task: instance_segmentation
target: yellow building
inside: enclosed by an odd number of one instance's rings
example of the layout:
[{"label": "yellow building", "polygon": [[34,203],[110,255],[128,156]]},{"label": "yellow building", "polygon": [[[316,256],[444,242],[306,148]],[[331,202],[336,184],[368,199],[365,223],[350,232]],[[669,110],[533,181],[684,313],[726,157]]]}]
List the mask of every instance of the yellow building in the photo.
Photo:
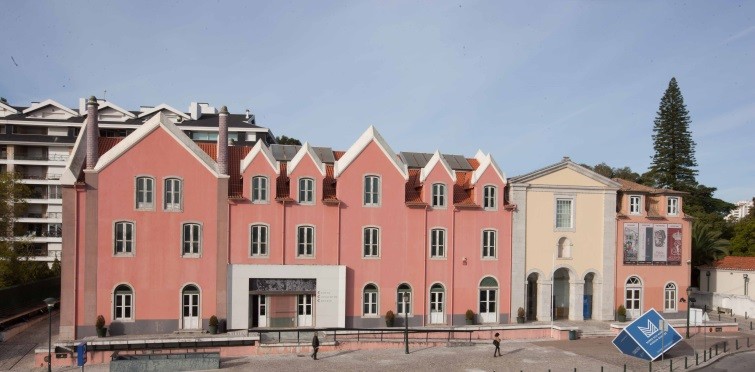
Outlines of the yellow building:
[{"label": "yellow building", "polygon": [[524,307],[528,319],[541,321],[555,319],[581,320],[586,319],[613,320],[616,249],[616,209],[617,191],[621,185],[573,162],[566,156],[562,161],[527,174],[510,179],[510,201],[517,206],[513,216],[512,247],[512,314],[520,307]]}]

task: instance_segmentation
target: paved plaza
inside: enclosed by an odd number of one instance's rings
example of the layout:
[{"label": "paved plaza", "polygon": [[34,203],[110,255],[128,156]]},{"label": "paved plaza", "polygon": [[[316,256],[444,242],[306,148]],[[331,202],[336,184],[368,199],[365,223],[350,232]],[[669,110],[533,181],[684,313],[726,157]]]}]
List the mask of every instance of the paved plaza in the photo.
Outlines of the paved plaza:
[{"label": "paved plaza", "polygon": [[[320,360],[314,361],[306,353],[275,355],[259,355],[223,359],[221,365],[222,370],[237,371],[309,371],[314,370],[371,371],[550,371],[613,371],[623,371],[625,363],[628,371],[649,371],[648,362],[621,354],[611,343],[612,337],[578,339],[574,341],[532,340],[504,340],[501,346],[502,356],[494,358],[492,342],[482,341],[471,343],[454,343],[438,346],[411,345],[409,355],[404,354],[403,344],[397,342],[394,348],[370,350],[343,350],[319,353]],[[43,371],[47,368],[33,368],[33,349],[47,345],[47,323],[46,319],[8,341],[0,344],[0,370],[34,370]],[[683,371],[685,355],[691,365],[695,362],[693,348],[700,351],[718,342],[738,338],[742,340],[750,336],[755,351],[755,333],[746,333],[701,335],[682,342],[665,355],[673,360],[673,371]],[[670,371],[669,359],[653,363],[653,371]],[[109,371],[108,365],[89,365],[84,371]],[[57,371],[75,371],[79,368],[58,368]],[[53,318],[53,333],[57,332],[57,318]]]}]

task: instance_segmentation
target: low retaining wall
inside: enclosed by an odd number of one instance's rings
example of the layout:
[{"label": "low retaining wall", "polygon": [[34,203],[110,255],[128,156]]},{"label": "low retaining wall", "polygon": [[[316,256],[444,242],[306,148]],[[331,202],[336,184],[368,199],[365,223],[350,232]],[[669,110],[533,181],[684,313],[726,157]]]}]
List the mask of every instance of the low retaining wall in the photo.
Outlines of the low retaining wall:
[{"label": "low retaining wall", "polygon": [[147,371],[188,371],[220,369],[220,353],[188,353],[186,354],[141,355],[131,355],[119,356],[110,362],[110,372],[116,372]]}]

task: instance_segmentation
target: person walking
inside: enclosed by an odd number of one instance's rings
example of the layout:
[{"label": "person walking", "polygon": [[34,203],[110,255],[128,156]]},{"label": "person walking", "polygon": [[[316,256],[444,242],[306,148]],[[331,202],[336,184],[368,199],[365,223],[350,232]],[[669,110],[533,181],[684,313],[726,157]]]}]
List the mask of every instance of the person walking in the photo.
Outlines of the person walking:
[{"label": "person walking", "polygon": [[498,356],[502,356],[501,352],[500,351],[500,344],[501,340],[499,336],[499,333],[495,333],[495,336],[493,341],[494,347],[495,345],[494,357]]},{"label": "person walking", "polygon": [[317,354],[320,344],[319,339],[317,335],[317,333],[315,333],[313,337],[312,342],[313,351],[311,355],[311,357],[313,360],[317,360]]}]

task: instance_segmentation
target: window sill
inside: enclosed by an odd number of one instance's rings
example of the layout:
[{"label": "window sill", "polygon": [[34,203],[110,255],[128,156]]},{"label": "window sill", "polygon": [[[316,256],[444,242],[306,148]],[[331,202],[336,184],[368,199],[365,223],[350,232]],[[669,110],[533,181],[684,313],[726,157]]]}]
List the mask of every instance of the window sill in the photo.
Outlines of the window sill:
[{"label": "window sill", "polygon": [[381,317],[381,316],[377,314],[371,315],[373,314],[364,314],[363,313],[362,318],[371,319],[380,319]]},{"label": "window sill", "polygon": [[177,213],[183,212],[183,209],[181,208],[164,208],[163,210],[164,212]]},{"label": "window sill", "polygon": [[555,259],[560,260],[571,260],[574,258],[570,257],[558,257]]},{"label": "window sill", "polygon": [[496,261],[499,259],[496,257],[482,257],[481,260],[484,261]]},{"label": "window sill", "polygon": [[252,200],[251,203],[257,205],[261,205],[267,204],[271,203],[267,200]]},{"label": "window sill", "polygon": [[382,205],[378,204],[363,204],[363,207],[368,208],[378,208]]},{"label": "window sill", "polygon": [[153,207],[138,207],[134,209],[136,210],[134,211],[143,211],[141,212],[149,211],[153,211],[156,209]]},{"label": "window sill", "polygon": [[362,259],[369,260],[380,260],[381,257],[379,256],[363,256]]},{"label": "window sill", "polygon": [[181,258],[187,258],[194,259],[201,258],[201,254],[182,254]]},{"label": "window sill", "polygon": [[294,258],[298,259],[302,259],[309,260],[317,258],[314,255],[310,256],[300,256],[298,255]]},{"label": "window sill", "polygon": [[131,258],[135,256],[135,253],[117,253],[112,255],[112,257],[117,258]]},{"label": "window sill", "polygon": [[134,323],[135,321],[135,319],[131,318],[127,319],[123,318],[119,319],[113,319],[111,323]]},{"label": "window sill", "polygon": [[447,260],[447,257],[443,256],[444,257],[432,257],[432,256],[428,258],[431,260],[436,260],[440,261]]},{"label": "window sill", "polygon": [[269,255],[267,254],[263,255],[252,255],[248,256],[248,258],[255,259],[269,259]]}]

